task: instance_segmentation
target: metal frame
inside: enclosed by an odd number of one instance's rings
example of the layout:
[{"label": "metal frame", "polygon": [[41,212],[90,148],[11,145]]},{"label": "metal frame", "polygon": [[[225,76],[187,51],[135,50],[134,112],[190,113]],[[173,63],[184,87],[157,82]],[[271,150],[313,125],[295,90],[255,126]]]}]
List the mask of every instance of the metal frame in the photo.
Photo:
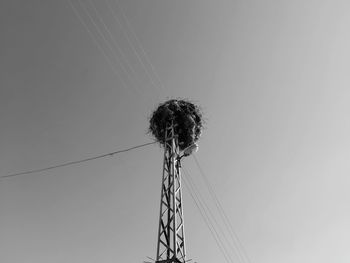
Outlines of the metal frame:
[{"label": "metal frame", "polygon": [[183,209],[182,202],[180,153],[177,136],[174,131],[174,124],[172,122],[167,125],[165,133],[164,156],[162,181],[159,223],[157,248],[156,263],[185,263],[186,259]]}]

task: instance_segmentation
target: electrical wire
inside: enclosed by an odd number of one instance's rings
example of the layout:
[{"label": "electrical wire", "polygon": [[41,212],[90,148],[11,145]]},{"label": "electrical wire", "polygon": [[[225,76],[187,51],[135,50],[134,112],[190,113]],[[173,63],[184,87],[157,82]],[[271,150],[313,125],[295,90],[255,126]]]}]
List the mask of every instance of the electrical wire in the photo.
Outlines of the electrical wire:
[{"label": "electrical wire", "polygon": [[[95,6],[92,1],[89,1],[96,16],[100,23],[103,27],[103,30],[94,19],[88,8],[85,6],[88,4],[83,4],[81,0],[77,0],[78,4],[96,30],[99,37],[106,46],[112,53],[114,57],[115,61],[119,61],[118,51],[120,53],[121,59],[136,76],[136,72],[135,70],[128,61],[125,54],[113,37],[113,35],[106,24],[103,20],[100,14]],[[117,75],[122,81],[125,89],[127,86],[121,75],[117,69],[117,63],[113,63],[103,47],[92,31],[84,20],[83,17],[79,11],[78,8],[73,5],[71,0],[67,0],[74,12],[95,42]],[[131,83],[133,87],[137,92],[142,93],[142,90],[135,83],[134,79],[122,62],[118,64],[123,72],[127,77]],[[109,36],[111,40],[110,42],[104,32],[105,30]]]},{"label": "electrical wire", "polygon": [[84,159],[81,160],[68,162],[56,165],[38,169],[25,171],[23,172],[16,173],[0,176],[0,179],[5,178],[14,177],[16,176],[37,173],[54,169],[73,165],[94,160],[112,156],[118,154],[130,151],[136,149],[140,148],[153,144],[158,143],[156,142],[150,142],[148,143],[147,143],[135,146],[129,148],[116,151],[101,155]]},{"label": "electrical wire", "polygon": [[113,71],[120,80],[121,81],[124,88],[127,89],[127,86],[125,82],[120,74],[117,70],[115,65],[113,65],[113,63],[102,46],[99,42],[96,37],[91,30],[87,24],[82,17],[78,10],[73,4],[71,0],[67,0],[70,6],[77,17],[78,19],[85,28],[90,36],[93,40],[96,45],[101,52],[108,63],[111,67]]},{"label": "electrical wire", "polygon": [[250,263],[251,261],[243,245],[235,231],[227,215],[212,186],[210,183],[208,178],[204,172],[196,156],[192,155],[200,174],[204,181],[215,204],[221,218],[224,223],[233,242],[235,247],[236,247],[239,255],[241,259],[245,262],[246,262]]},{"label": "electrical wire", "polygon": [[[116,47],[122,58],[122,59],[128,68],[131,70],[132,74],[134,74],[136,77],[137,74],[135,70],[131,65],[128,60],[125,54],[121,48],[118,43],[113,36],[113,35],[107,25],[104,21],[96,7],[92,0],[87,1],[89,2],[93,9],[95,14],[99,20],[105,30],[108,34],[110,39],[112,40],[112,44]],[[133,83],[133,79],[127,71],[125,67],[123,67],[125,72],[127,72],[128,77]],[[107,44],[108,41],[107,38],[103,37]],[[109,46],[111,50],[113,48],[110,44]],[[102,30],[100,30],[100,33],[102,33]],[[85,11],[88,11],[86,8]],[[136,85],[134,84],[134,86],[138,86]],[[88,17],[92,18],[91,16]],[[97,24],[94,25],[97,26]]]},{"label": "electrical wire", "polygon": [[231,223],[218,198],[213,188],[204,172],[199,163],[198,159],[193,154],[193,157],[202,177],[216,206],[220,216],[227,228],[229,234],[233,242],[237,248],[239,254],[241,259],[242,258],[245,262],[246,261],[250,262],[249,258],[242,244],[233,228]]},{"label": "electrical wire", "polygon": [[215,216],[213,212],[205,201],[205,200],[196,186],[199,184],[195,184],[194,180],[187,170],[184,167],[184,171],[186,171],[186,174],[188,178],[188,181],[193,185],[193,189],[202,203],[203,208],[207,210],[208,212],[209,217],[212,218],[213,223],[216,227],[218,231],[217,231],[224,239],[224,244],[226,244],[233,253],[239,262],[243,262],[245,260],[241,258],[239,251],[239,249],[235,244],[231,244],[231,243],[227,237],[227,231],[224,231]]},{"label": "electrical wire", "polygon": [[129,30],[135,39],[137,44],[143,55],[146,60],[147,64],[149,64],[151,71],[159,83],[160,84],[159,87],[163,90],[164,90],[164,86],[152,63],[147,54],[141,43],[141,42],[138,38],[132,27],[125,14],[124,13],[122,6],[120,4],[119,0],[115,0],[117,7],[118,5],[122,15],[122,16],[126,22],[126,25]]},{"label": "electrical wire", "polygon": [[[118,63],[122,70],[126,75],[133,87],[135,89],[139,92],[143,93],[143,91],[136,82],[135,78],[131,75],[138,76],[136,71],[127,58],[127,56],[119,45],[112,33],[109,27],[106,23],[102,17],[95,4],[90,0],[83,4],[81,0],[77,0],[78,4],[82,9],[82,11],[88,18],[97,32],[98,36],[106,46],[108,50],[112,52],[116,61],[119,61],[118,53],[120,54],[120,58],[123,63]],[[143,62],[129,37],[120,21],[113,10],[113,9],[108,1],[106,1],[108,9],[111,10],[113,18],[114,18],[122,29],[128,43],[138,59],[151,82],[156,88],[162,90],[162,88],[157,86],[154,81],[146,66]],[[76,14],[89,32],[89,34],[93,37],[94,41],[98,43],[99,48],[104,54],[110,64],[111,64],[110,59],[101,45],[87,25],[80,14],[77,8],[73,6],[71,0],[68,0],[70,5]],[[145,53],[144,49],[140,45],[140,49]],[[153,65],[148,62],[151,66],[151,69],[155,70],[154,69]],[[90,13],[91,7],[94,16]],[[128,72],[130,68],[132,75]],[[90,8],[86,8],[88,4]],[[126,20],[126,17],[123,13],[123,15]],[[117,71],[119,77],[121,76]],[[93,18],[96,17],[97,21]],[[135,35],[136,39],[138,37]],[[124,66],[125,63],[127,67]],[[157,74],[154,72],[155,76]]]},{"label": "electrical wire", "polygon": [[188,190],[188,191],[198,210],[211,234],[216,244],[220,250],[223,256],[228,263],[232,262],[227,254],[228,254],[223,245],[222,242],[219,237],[218,234],[212,224],[207,215],[203,210],[200,203],[200,201],[197,196],[196,198],[195,192],[185,178],[186,177],[183,177],[185,185],[185,186]]},{"label": "electrical wire", "polygon": [[[82,7],[84,11],[96,29],[101,38],[112,52],[116,60],[119,61],[118,56],[116,51],[111,44],[107,39],[101,29],[95,21],[89,11],[84,4],[82,4],[80,0],[77,0],[77,1]],[[120,65],[123,71],[128,77],[130,80],[131,81],[133,82],[131,77],[129,73],[125,67],[121,62]],[[136,90],[141,91],[135,86],[134,84]],[[99,18],[101,19],[100,16]],[[98,13],[97,14],[98,16]]]},{"label": "electrical wire", "polygon": [[[124,27],[109,1],[110,0],[105,0],[106,4],[107,4],[108,10],[110,10],[113,18],[122,30],[128,43],[132,49],[138,60],[142,66],[144,70],[152,85],[158,89],[158,91],[162,91],[162,83],[159,85],[156,84],[152,76],[152,75],[147,68],[147,66],[143,61],[140,55],[135,46],[132,42],[127,32],[128,28]],[[142,51],[143,49],[137,37],[131,27],[130,27],[129,31],[133,34],[140,47],[139,47]],[[119,8],[127,24],[128,25],[130,24],[129,23],[126,17],[121,8]],[[119,3],[116,3],[117,7],[119,7]],[[145,58],[146,58],[147,61],[147,55]],[[145,53],[144,50],[143,53]]]},{"label": "electrical wire", "polygon": [[[90,0],[83,4],[81,0],[77,0],[78,4],[74,6],[71,0],[67,0],[74,12],[95,42],[105,58],[118,76],[122,80],[124,88],[127,86],[117,69],[116,70],[117,64],[112,62],[111,58],[107,54],[100,42],[101,41],[105,44],[107,49],[112,52],[116,61],[119,61],[118,54],[119,53],[123,62],[118,64],[126,75],[132,85],[138,92],[142,92],[142,91],[135,82],[134,78],[130,74],[128,69],[130,69],[133,75],[137,75],[137,72],[129,62],[125,54],[115,39],[111,31],[93,2]],[[124,27],[108,0],[105,0],[108,8],[111,12],[114,19],[121,28],[129,45],[135,54],[151,83],[157,90],[161,92],[164,90],[162,82],[160,78],[157,74],[153,65],[149,59],[140,41],[131,26],[118,1],[116,1],[116,5],[119,9],[126,23]],[[93,32],[84,20],[82,15],[78,8],[79,5],[82,10],[81,10],[92,24],[95,29],[100,40],[98,40]],[[91,7],[99,23],[97,23],[87,7],[88,4]],[[136,41],[136,45],[133,44],[127,32],[128,30]],[[135,46],[141,51],[146,61],[145,64]],[[147,70],[147,64],[151,68]],[[155,80],[152,76],[152,73],[155,77]],[[127,67],[125,67],[123,63],[125,63]],[[157,81],[159,85],[156,84]]]}]

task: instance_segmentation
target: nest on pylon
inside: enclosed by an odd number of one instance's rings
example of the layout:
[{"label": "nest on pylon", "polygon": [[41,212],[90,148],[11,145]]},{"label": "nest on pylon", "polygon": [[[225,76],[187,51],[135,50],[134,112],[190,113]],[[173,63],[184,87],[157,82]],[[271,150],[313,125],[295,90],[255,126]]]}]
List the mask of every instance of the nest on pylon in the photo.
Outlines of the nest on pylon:
[{"label": "nest on pylon", "polygon": [[149,132],[153,135],[160,144],[165,145],[165,133],[167,125],[173,124],[175,133],[178,137],[178,142],[180,150],[183,150],[191,145],[195,143],[199,140],[203,127],[203,120],[201,111],[198,106],[189,101],[185,100],[171,99],[159,105],[157,109],[152,113],[150,120]]}]

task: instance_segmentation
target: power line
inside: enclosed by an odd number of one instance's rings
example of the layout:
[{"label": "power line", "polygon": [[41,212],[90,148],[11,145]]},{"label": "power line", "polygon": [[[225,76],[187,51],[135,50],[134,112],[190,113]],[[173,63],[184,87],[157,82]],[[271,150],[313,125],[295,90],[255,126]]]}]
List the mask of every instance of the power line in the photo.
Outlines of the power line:
[{"label": "power line", "polygon": [[137,73],[130,63],[126,56],[126,55],[118,44],[106,23],[104,21],[92,0],[89,0],[90,4],[92,7],[96,16],[109,36],[112,42],[110,44],[108,40],[104,35],[103,32],[99,27],[95,21],[94,21],[87,8],[83,7],[88,16],[97,29],[100,34],[105,41],[107,45],[114,54],[117,59],[117,54],[113,47],[113,43],[117,49],[120,54],[122,59],[125,63],[127,67],[127,68],[122,65],[122,63],[121,63],[123,70],[127,75],[128,77],[135,87],[137,87],[137,86],[134,82],[134,80],[127,70],[128,67],[136,77]]},{"label": "power line", "polygon": [[193,155],[193,159],[194,159],[201,176],[204,179],[205,183],[214,202],[221,218],[227,228],[229,234],[233,242],[235,248],[237,249],[239,257],[245,262],[246,262],[250,263],[251,261],[243,245],[235,231],[227,215],[212,186],[210,183],[208,178],[204,172],[198,160],[195,155]]},{"label": "power line", "polygon": [[[137,90],[137,92],[142,92],[138,85],[130,73],[128,69],[130,69],[133,75],[137,76],[137,72],[129,61],[122,49],[119,45],[112,33],[109,27],[104,20],[101,15],[94,3],[90,0],[84,5],[81,0],[77,0],[78,4],[81,8],[83,13],[88,17],[88,19],[96,30],[99,37],[106,46],[108,51],[109,50],[114,54],[115,61],[119,61],[119,53],[121,57],[121,63],[117,64],[120,65],[121,69],[126,75],[128,80],[130,81],[133,88]],[[111,60],[102,46],[100,42],[93,33],[86,22],[84,20],[77,7],[72,4],[71,0],[67,0],[74,12],[93,39],[102,53],[118,76],[122,80],[124,88],[127,86],[120,74],[116,69],[117,63],[112,63]],[[141,63],[142,67],[144,65],[127,34],[124,32],[127,39],[128,43],[136,54]],[[117,20],[116,14],[114,12],[109,2],[106,1],[108,9],[112,11],[113,18]],[[98,21],[96,22],[88,7],[89,4]],[[123,31],[125,31],[122,25],[118,19],[117,23],[121,26]],[[147,75],[151,78],[146,68],[144,68]],[[123,66],[123,62],[125,63],[127,67]],[[151,81],[154,85],[156,84],[152,81]],[[106,31],[107,35],[104,35]],[[98,22],[99,20],[101,27]]]},{"label": "power line", "polygon": [[[101,28],[100,28],[96,22],[93,18],[86,6],[83,4],[82,4],[80,0],[78,0],[79,3],[90,20],[92,24],[93,24],[101,38],[106,44],[107,46],[112,52],[117,62],[118,60],[118,56],[116,50],[114,49],[112,45],[107,39]],[[132,79],[129,75],[128,71],[122,63],[120,63],[121,67],[123,71],[128,77],[131,81]],[[98,16],[98,13],[97,14]],[[102,21],[103,23],[103,20]]]},{"label": "power line", "polygon": [[103,55],[108,63],[109,64],[116,75],[121,81],[122,82],[122,86],[127,89],[127,86],[125,82],[120,74],[116,68],[115,64],[112,61],[106,53],[106,52],[96,37],[82,17],[77,8],[73,5],[72,0],[67,0],[70,6],[77,17],[78,19],[85,28],[93,40],[96,45]]},{"label": "power line", "polygon": [[35,173],[46,171],[61,167],[69,166],[89,161],[103,158],[108,157],[125,152],[133,150],[139,148],[145,147],[145,146],[157,143],[158,142],[150,142],[148,143],[147,143],[135,146],[129,148],[116,151],[101,155],[84,159],[81,160],[68,162],[56,165],[38,169],[34,170],[30,170],[22,172],[10,174],[2,176],[0,176],[0,179],[5,178]]},{"label": "power line", "polygon": [[[160,91],[164,91],[162,87],[163,85],[154,68],[149,59],[136,34],[132,28],[125,14],[124,13],[119,1],[116,1],[116,5],[120,10],[120,12],[124,18],[124,19],[127,23],[125,29],[124,27],[109,1],[110,0],[104,0],[107,4],[108,8],[112,13],[112,15],[114,19],[122,30],[125,36],[127,41],[143,68],[150,81],[153,85],[155,87]],[[142,51],[147,62],[151,67],[151,73],[149,71],[147,68],[147,66],[143,61],[139,53],[134,45],[131,40],[127,32],[129,30],[132,34],[136,40],[136,42],[139,48]],[[152,72],[154,76],[158,77],[158,82],[160,83],[159,87],[155,82],[154,79],[151,74]]]},{"label": "power line", "polygon": [[120,53],[126,64],[130,69],[134,75],[138,75],[137,74],[135,70],[130,64],[125,54],[120,47],[114,37],[111,31],[107,25],[104,21],[100,13],[92,0],[89,0],[90,4],[92,7],[101,24],[102,24],[105,30],[108,34],[113,43],[117,48]]},{"label": "power line", "polygon": [[145,50],[142,45],[141,42],[137,36],[137,35],[133,29],[133,28],[126,15],[121,5],[119,0],[116,0],[116,5],[120,7],[120,10],[123,17],[126,22],[126,25],[129,30],[134,37],[139,48],[142,52],[143,55],[146,60],[146,63],[150,65],[151,72],[152,72],[159,83],[161,85],[159,86],[163,91],[165,86],[163,84],[161,79],[157,73],[157,72]]},{"label": "power line", "polygon": [[235,246],[235,244],[232,245],[229,241],[226,235],[227,232],[223,230],[221,226],[215,216],[213,212],[207,203],[198,189],[195,182],[194,181],[190,174],[183,168],[188,178],[188,182],[189,182],[193,185],[193,189],[196,193],[197,192],[198,199],[200,199],[202,204],[203,209],[206,209],[208,212],[208,217],[212,219],[213,223],[213,225],[217,227],[217,232],[224,238],[223,243],[224,244],[228,247],[228,250],[232,252],[238,260],[240,262],[242,262],[241,258],[238,251],[236,251],[240,249]]},{"label": "power line", "polygon": [[233,262],[228,254],[227,250],[225,248],[221,239],[209,217],[200,201],[200,200],[195,191],[192,184],[187,180],[183,177],[185,185],[185,186],[188,190],[189,193],[197,208],[212,236],[213,237],[216,244],[220,250],[227,263],[229,263]]}]

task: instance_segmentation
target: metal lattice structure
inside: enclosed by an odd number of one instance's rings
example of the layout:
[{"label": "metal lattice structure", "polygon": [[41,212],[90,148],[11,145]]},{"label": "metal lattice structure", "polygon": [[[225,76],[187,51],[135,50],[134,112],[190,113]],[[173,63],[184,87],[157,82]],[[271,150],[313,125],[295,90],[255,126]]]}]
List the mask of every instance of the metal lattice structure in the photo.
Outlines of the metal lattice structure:
[{"label": "metal lattice structure", "polygon": [[165,134],[164,153],[162,184],[161,193],[160,212],[158,236],[157,248],[156,263],[185,263],[186,258],[183,209],[182,204],[181,179],[181,175],[180,152],[178,142],[178,138],[174,131],[174,123],[170,121],[166,128]]}]

